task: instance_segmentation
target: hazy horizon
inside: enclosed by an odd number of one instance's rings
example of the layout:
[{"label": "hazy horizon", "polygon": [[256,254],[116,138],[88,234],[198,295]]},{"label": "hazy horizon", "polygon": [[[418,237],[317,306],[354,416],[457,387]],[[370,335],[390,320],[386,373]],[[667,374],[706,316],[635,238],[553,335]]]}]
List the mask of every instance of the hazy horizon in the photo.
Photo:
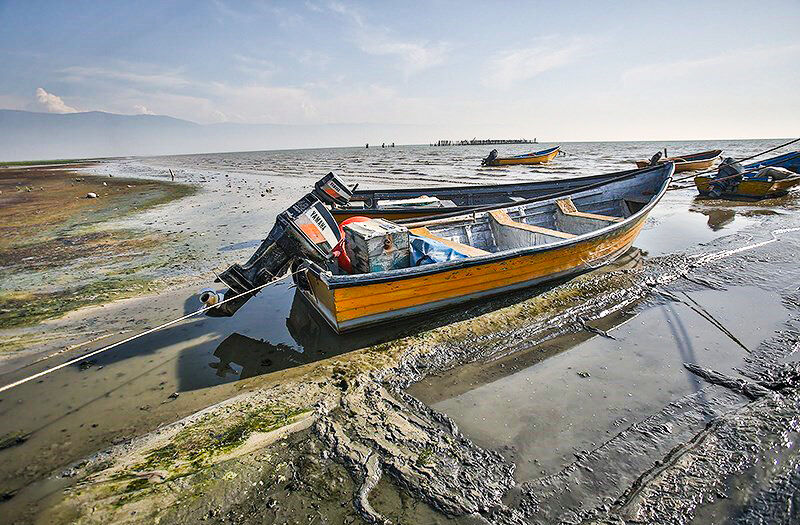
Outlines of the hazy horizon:
[{"label": "hazy horizon", "polygon": [[[0,68],[11,73],[0,77],[0,108],[63,114],[97,111],[123,115],[163,115],[195,123],[302,126],[312,130],[325,126],[370,126],[384,130],[379,137],[349,127],[330,139],[357,146],[369,141],[426,144],[440,139],[501,138],[537,138],[542,142],[580,142],[753,139],[797,136],[800,125],[800,71],[796,66],[800,53],[800,2],[774,0],[756,5],[746,2],[672,2],[667,4],[566,2],[561,4],[510,2],[489,6],[475,2],[451,2],[388,4],[310,0],[304,3],[212,0],[205,2],[176,1],[132,5],[124,2],[0,2]],[[314,133],[293,147],[311,148],[331,145],[315,143],[324,133]],[[725,12],[748,24],[735,26]]]}]

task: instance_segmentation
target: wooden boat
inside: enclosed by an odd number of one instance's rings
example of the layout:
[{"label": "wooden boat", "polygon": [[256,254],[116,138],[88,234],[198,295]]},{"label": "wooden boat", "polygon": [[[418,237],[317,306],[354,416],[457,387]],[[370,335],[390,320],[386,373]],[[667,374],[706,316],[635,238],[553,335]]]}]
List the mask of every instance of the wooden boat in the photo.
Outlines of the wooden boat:
[{"label": "wooden boat", "polygon": [[543,164],[552,160],[560,153],[560,145],[555,147],[535,152],[509,157],[494,157],[496,158],[487,157],[481,165],[488,166],[517,165]]},{"label": "wooden boat", "polygon": [[516,205],[481,208],[465,214],[423,220],[406,225],[412,234],[438,241],[463,254],[464,258],[420,266],[363,274],[336,274],[309,260],[294,276],[303,295],[338,333],[430,311],[576,274],[602,265],[616,258],[628,250],[644,224],[649,213],[666,192],[674,171],[673,163],[666,163],[580,190],[522,202]]},{"label": "wooden boat", "polygon": [[339,222],[354,216],[362,216],[395,220],[434,216],[458,212],[464,212],[476,207],[497,204],[512,204],[521,200],[539,197],[588,185],[607,181],[620,176],[637,173],[642,170],[637,169],[604,174],[534,182],[491,185],[464,185],[445,187],[423,188],[362,190],[355,191],[348,205],[330,207],[335,219]]},{"label": "wooden boat", "polygon": [[[712,150],[708,151],[680,156],[663,158],[658,161],[659,163],[672,162],[675,164],[675,172],[696,171],[707,169],[712,167],[715,162],[721,158],[722,150]],[[640,160],[635,163],[640,169],[650,165],[650,160]]]},{"label": "wooden boat", "polygon": [[[725,191],[718,197],[732,199],[761,199],[777,197],[787,194],[791,188],[800,185],[800,151],[796,151],[755,163],[744,165],[743,168],[751,173],[743,175],[742,180],[735,187],[735,191]],[[799,175],[777,180],[764,174],[759,174],[756,169],[774,167],[784,168]],[[694,178],[695,184],[701,196],[709,196],[711,188],[711,182],[715,178],[711,175],[702,175]]]}]

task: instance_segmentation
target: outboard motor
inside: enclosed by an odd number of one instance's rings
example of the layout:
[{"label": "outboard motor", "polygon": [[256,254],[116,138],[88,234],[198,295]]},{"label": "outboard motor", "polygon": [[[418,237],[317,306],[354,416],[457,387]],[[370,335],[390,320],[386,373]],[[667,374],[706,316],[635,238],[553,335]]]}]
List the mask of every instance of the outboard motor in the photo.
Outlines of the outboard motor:
[{"label": "outboard motor", "polygon": [[728,157],[723,160],[719,167],[717,175],[710,181],[709,188],[709,195],[714,198],[718,198],[724,193],[733,192],[742,180],[742,174],[745,170],[739,162],[732,158]]},{"label": "outboard motor", "polygon": [[[267,237],[244,265],[234,264],[219,275],[217,282],[222,282],[230,288],[222,295],[206,289],[201,294],[201,301],[207,306],[212,306],[223,300],[246,292],[281,277],[293,259],[300,256],[324,265],[341,239],[341,233],[335,220],[324,204],[347,205],[353,193],[331,172],[316,183],[315,188],[285,211],[277,216],[275,224]],[[213,317],[232,316],[253,294],[246,294],[239,298],[207,310],[206,314]]]},{"label": "outboard motor", "polygon": [[659,161],[660,160],[662,156],[662,152],[658,152],[652,156],[650,160],[649,166],[654,166],[658,165]]},{"label": "outboard motor", "polygon": [[490,153],[486,158],[482,160],[482,166],[486,166],[493,165],[498,156],[498,152],[497,149],[493,149]]}]

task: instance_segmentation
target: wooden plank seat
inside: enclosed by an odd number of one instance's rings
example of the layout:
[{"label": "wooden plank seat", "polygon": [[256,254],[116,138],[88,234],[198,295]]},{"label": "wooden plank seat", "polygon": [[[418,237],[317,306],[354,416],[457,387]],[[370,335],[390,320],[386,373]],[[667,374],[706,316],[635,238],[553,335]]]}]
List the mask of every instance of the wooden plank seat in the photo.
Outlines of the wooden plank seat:
[{"label": "wooden plank seat", "polygon": [[590,213],[582,212],[578,211],[570,197],[567,197],[562,199],[557,200],[556,203],[561,213],[575,217],[579,217],[589,219],[601,220],[611,222],[622,222],[624,219],[620,217],[616,217]]},{"label": "wooden plank seat", "polygon": [[410,228],[409,233],[419,236],[428,238],[439,242],[466,256],[478,256],[491,253],[477,248],[441,237],[437,236],[431,232],[426,227]]},{"label": "wooden plank seat", "polygon": [[570,233],[527,224],[525,223],[514,221],[504,210],[495,210],[489,212],[491,217],[499,224],[505,226],[543,235],[565,239],[569,239],[575,237],[575,235]]}]

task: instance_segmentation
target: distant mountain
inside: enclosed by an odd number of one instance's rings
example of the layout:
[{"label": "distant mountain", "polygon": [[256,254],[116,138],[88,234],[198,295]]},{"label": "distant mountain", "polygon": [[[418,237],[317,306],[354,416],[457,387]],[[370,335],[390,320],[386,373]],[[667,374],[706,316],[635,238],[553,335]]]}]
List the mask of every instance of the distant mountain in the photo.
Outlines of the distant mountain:
[{"label": "distant mountain", "polygon": [[205,125],[161,115],[125,115],[97,112],[62,114],[41,113],[15,110],[0,110],[0,160],[30,160],[67,158],[149,155],[321,147],[360,146],[367,142],[379,146],[381,142],[411,143],[424,141],[432,131],[420,126],[365,124],[289,125],[227,123]]}]

